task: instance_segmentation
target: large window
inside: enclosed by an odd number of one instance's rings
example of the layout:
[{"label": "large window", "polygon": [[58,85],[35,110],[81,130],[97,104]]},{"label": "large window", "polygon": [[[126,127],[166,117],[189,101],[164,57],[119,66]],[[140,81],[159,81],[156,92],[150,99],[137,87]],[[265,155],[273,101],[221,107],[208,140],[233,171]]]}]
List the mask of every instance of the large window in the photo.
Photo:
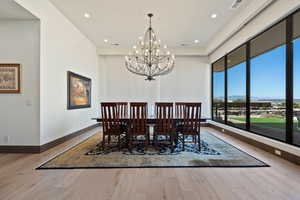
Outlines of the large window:
[{"label": "large window", "polygon": [[225,120],[225,59],[223,58],[213,64],[213,112],[213,119],[216,121],[220,122],[224,122]]},{"label": "large window", "polygon": [[244,44],[243,46],[235,50],[227,56],[227,79],[228,89],[227,94],[228,92],[227,114],[227,118],[228,124],[234,126],[245,129],[246,127],[246,61],[246,47]]},{"label": "large window", "polygon": [[294,92],[293,90],[294,96],[293,111],[294,115],[293,122],[294,126],[293,127],[293,143],[297,145],[300,145],[300,12],[299,12],[294,15],[293,22],[294,20],[293,29],[293,39],[294,37],[293,46],[293,50],[294,56],[293,54],[294,77],[293,75],[294,85],[293,83]]},{"label": "large window", "polygon": [[286,37],[286,21],[283,21],[257,37],[250,42],[251,54],[251,59],[250,66],[251,72],[250,76],[251,84],[250,86],[251,90],[251,103],[250,130],[269,137],[275,138],[279,140],[285,141],[286,137],[286,115],[285,108],[286,110],[285,90],[286,76],[285,72],[286,66],[286,49],[285,45]]},{"label": "large window", "polygon": [[[213,120],[221,122],[231,126],[247,130],[254,133],[295,145],[300,146],[300,9],[296,12],[291,14],[282,20],[223,57],[213,64],[213,68],[217,65],[225,66],[225,70],[213,70],[213,116]],[[219,94],[222,92],[225,96]],[[221,101],[221,104],[216,103]],[[220,72],[222,76],[218,75]]]}]

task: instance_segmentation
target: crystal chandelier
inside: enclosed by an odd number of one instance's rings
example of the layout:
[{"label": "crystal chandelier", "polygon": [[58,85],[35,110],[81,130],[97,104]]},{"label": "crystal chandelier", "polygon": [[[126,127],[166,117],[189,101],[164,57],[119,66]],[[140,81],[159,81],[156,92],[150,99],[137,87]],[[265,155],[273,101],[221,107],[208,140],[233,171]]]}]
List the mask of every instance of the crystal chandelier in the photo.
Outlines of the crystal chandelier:
[{"label": "crystal chandelier", "polygon": [[156,80],[153,78],[160,75],[164,75],[172,71],[174,64],[175,56],[170,53],[167,49],[167,47],[165,44],[161,49],[161,41],[157,39],[157,38],[151,25],[151,19],[153,16],[153,14],[148,14],[149,20],[149,27],[146,32],[144,36],[139,38],[137,45],[133,46],[133,52],[130,52],[128,56],[125,56],[125,64],[127,69],[131,72],[138,75],[144,76],[147,78],[144,80]]}]

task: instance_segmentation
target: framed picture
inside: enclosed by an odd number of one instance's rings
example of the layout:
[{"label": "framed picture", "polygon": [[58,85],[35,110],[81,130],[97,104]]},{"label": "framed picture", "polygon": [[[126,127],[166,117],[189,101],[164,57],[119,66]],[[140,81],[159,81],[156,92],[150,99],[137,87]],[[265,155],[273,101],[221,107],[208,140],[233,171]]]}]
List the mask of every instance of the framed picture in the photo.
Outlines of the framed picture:
[{"label": "framed picture", "polygon": [[0,93],[20,93],[20,84],[21,86],[20,79],[20,64],[0,64]]},{"label": "framed picture", "polygon": [[69,71],[68,72],[68,109],[75,109],[86,108],[91,107],[91,79],[74,73]]}]

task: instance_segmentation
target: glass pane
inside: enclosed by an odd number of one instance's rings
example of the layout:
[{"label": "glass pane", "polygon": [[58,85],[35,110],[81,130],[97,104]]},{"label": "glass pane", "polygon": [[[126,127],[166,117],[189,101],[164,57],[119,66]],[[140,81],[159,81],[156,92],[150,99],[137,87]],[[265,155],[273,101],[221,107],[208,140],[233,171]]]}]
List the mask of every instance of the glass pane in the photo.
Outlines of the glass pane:
[{"label": "glass pane", "polygon": [[300,145],[300,39],[294,41],[294,85],[294,106],[293,104],[294,112],[294,120],[293,139],[293,143],[297,145]]},{"label": "glass pane", "polygon": [[280,140],[285,141],[286,132],[285,129],[286,122],[285,115],[285,86],[286,48],[285,46],[281,46],[258,56],[250,60],[251,68],[251,95],[250,110],[251,108],[250,126],[250,130],[266,136]]},{"label": "glass pane", "polygon": [[227,66],[228,72],[227,70],[228,96],[228,103],[227,114],[228,124],[237,127],[245,129],[246,127],[246,61],[245,63],[246,57],[246,48],[247,47],[243,46],[228,55],[227,60]]},{"label": "glass pane", "polygon": [[225,118],[225,81],[225,60],[224,58],[213,64],[213,112],[212,114],[213,118],[215,121],[224,122]]},{"label": "glass pane", "polygon": [[261,55],[265,53],[281,46],[285,44],[286,38],[286,21],[283,21],[278,24],[274,26],[270,29],[263,33],[259,35],[251,41],[251,48],[250,54],[251,58]]}]

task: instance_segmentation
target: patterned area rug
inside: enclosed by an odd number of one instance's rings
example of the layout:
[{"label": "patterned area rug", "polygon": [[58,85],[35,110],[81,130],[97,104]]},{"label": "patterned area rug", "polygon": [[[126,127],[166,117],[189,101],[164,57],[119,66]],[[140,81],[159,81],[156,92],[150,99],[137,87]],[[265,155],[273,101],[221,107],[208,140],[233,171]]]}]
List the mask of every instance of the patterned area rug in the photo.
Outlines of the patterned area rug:
[{"label": "patterned area rug", "polygon": [[130,152],[126,149],[119,151],[118,148],[112,148],[108,151],[103,151],[98,144],[100,140],[100,134],[97,134],[91,137],[77,145],[62,153],[38,167],[37,169],[59,169],[94,168],[135,168],[168,167],[267,167],[268,165],[231,145],[206,131],[201,133],[201,150],[198,149],[198,145],[194,145],[191,141],[186,146],[185,151],[181,151],[181,144],[172,152],[170,148],[166,145],[159,146],[159,149],[149,148],[146,151],[143,146],[136,145],[132,152]]}]

